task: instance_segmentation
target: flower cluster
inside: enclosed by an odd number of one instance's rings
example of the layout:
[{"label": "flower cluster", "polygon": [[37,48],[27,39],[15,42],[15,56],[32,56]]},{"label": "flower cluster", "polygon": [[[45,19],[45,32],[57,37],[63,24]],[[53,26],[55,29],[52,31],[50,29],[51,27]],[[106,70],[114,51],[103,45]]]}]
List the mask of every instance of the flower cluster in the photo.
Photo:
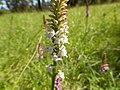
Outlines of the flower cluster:
[{"label": "flower cluster", "polygon": [[64,73],[63,72],[59,70],[57,76],[56,74],[55,83],[55,89],[58,90],[62,90],[62,84],[61,80],[65,79],[64,78]]},{"label": "flower cluster", "polygon": [[47,70],[52,74],[52,89],[53,90],[53,88],[56,88],[56,90],[62,90],[60,89],[61,87],[61,82],[62,78],[63,74],[61,74],[61,71],[57,72],[56,73],[56,68],[57,62],[62,60],[62,57],[68,57],[67,54],[66,48],[64,44],[69,44],[67,33],[69,33],[68,30],[69,27],[68,26],[66,21],[67,17],[66,15],[68,11],[67,8],[67,4],[68,0],[53,0],[53,2],[51,2],[50,9],[50,11],[53,13],[48,16],[51,18],[47,19],[44,17],[43,17],[45,29],[45,36],[47,37],[48,41],[52,42],[51,45],[51,46],[45,48],[45,51],[50,52],[52,56],[51,57],[52,61],[53,59],[53,64],[51,64],[47,66]]},{"label": "flower cluster", "polygon": [[109,70],[109,68],[108,64],[101,64],[100,68],[100,72],[101,74]]},{"label": "flower cluster", "polygon": [[62,60],[63,55],[64,56],[67,57],[67,53],[66,49],[64,45],[65,43],[69,44],[68,37],[66,35],[68,32],[69,34],[68,29],[69,28],[66,21],[67,17],[66,14],[68,10],[65,8],[67,8],[67,4],[66,4],[68,0],[55,0],[52,4],[51,2],[50,8],[50,12],[51,10],[52,14],[48,16],[51,18],[47,19],[44,18],[45,32],[45,36],[49,39],[47,40],[51,40],[53,44],[50,46],[44,49],[46,50],[44,51],[51,52],[52,56],[52,60],[54,60],[56,62],[60,60]]},{"label": "flower cluster", "polygon": [[106,60],[106,51],[105,50],[104,55],[103,59],[104,57],[103,62],[100,66],[100,72],[101,74],[109,70],[109,67]]}]

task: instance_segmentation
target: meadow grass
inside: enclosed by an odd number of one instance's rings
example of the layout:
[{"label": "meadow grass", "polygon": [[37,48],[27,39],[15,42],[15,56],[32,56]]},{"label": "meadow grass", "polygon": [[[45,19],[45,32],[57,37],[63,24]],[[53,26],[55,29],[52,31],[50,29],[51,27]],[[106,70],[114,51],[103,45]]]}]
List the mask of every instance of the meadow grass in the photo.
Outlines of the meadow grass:
[{"label": "meadow grass", "polygon": [[[100,5],[95,5],[90,7],[90,15],[88,19],[88,23],[86,27],[85,6],[70,8],[68,14],[69,35],[70,45],[67,45],[68,56],[67,60],[66,58],[61,62],[59,62],[59,68],[64,71],[65,77],[63,84],[63,90],[120,90],[120,3],[114,3],[116,4]],[[11,89],[18,90],[50,90],[51,84],[51,79],[46,69],[46,65],[48,65],[51,61],[48,54],[44,52],[44,58],[39,61],[35,55],[32,60],[26,68],[22,74],[24,68],[27,64],[32,56],[35,50],[40,36],[42,36],[42,47],[49,43],[46,43],[47,39],[45,39],[43,27],[43,18],[42,20],[43,15],[48,16],[49,12],[34,12],[32,13],[14,13],[0,16],[0,90],[13,90]],[[109,65],[109,71],[104,74],[100,75],[99,68],[103,58],[103,54],[105,47],[107,54],[107,61]]]}]

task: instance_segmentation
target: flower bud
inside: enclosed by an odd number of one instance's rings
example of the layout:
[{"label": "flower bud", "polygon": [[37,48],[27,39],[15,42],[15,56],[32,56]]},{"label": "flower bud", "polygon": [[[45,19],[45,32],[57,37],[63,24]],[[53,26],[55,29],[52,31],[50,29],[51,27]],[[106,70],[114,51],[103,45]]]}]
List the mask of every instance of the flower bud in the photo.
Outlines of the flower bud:
[{"label": "flower bud", "polygon": [[67,7],[67,4],[65,3],[63,3],[63,6]]},{"label": "flower bud", "polygon": [[64,3],[66,3],[70,0],[64,0]]},{"label": "flower bud", "polygon": [[64,22],[67,18],[66,14],[65,16],[64,14],[60,19],[61,22]]},{"label": "flower bud", "polygon": [[59,9],[63,10],[67,7],[63,6]]},{"label": "flower bud", "polygon": [[58,5],[60,2],[60,0],[57,0]]},{"label": "flower bud", "polygon": [[62,15],[66,15],[67,12],[62,12]]},{"label": "flower bud", "polygon": [[56,20],[54,20],[54,24],[57,25],[58,25],[58,21]]},{"label": "flower bud", "polygon": [[49,17],[54,18],[56,17],[53,15],[49,15]]},{"label": "flower bud", "polygon": [[60,16],[61,14],[61,12],[58,12],[57,15]]},{"label": "flower bud", "polygon": [[52,20],[50,19],[46,19],[46,21],[50,22]]},{"label": "flower bud", "polygon": [[64,9],[63,12],[68,12],[68,10],[66,9]]}]

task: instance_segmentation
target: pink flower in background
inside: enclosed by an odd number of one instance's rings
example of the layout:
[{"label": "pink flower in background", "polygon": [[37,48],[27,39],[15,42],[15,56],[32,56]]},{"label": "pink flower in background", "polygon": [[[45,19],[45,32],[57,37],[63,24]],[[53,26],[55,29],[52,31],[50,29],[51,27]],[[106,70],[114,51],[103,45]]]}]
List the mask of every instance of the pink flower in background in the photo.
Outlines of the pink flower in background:
[{"label": "pink flower in background", "polygon": [[100,72],[101,74],[107,72],[109,69],[109,65],[107,63],[106,50],[104,50],[103,62],[102,63],[100,66]]},{"label": "pink flower in background", "polygon": [[104,64],[102,65],[101,63],[100,68],[100,72],[101,74],[108,71],[109,69],[109,68],[108,64]]},{"label": "pink flower in background", "polygon": [[43,50],[40,43],[38,43],[38,49],[37,47],[38,53],[37,51],[37,56],[39,59],[43,58]]},{"label": "pink flower in background", "polygon": [[89,6],[89,1],[91,0],[86,0],[86,17],[88,17],[90,13]]}]

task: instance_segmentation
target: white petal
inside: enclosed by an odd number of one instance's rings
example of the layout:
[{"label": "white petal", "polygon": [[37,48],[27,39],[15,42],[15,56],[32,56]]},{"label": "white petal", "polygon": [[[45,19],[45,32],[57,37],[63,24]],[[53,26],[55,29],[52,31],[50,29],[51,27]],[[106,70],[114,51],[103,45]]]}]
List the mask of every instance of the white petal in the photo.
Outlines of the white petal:
[{"label": "white petal", "polygon": [[60,44],[60,39],[59,38],[55,38],[54,44]]},{"label": "white petal", "polygon": [[58,56],[66,56],[67,58],[67,52],[64,45],[62,45],[62,48],[61,46],[59,53],[58,51]]},{"label": "white petal", "polygon": [[58,74],[63,80],[64,78],[64,73],[60,70],[58,70]]},{"label": "white petal", "polygon": [[61,41],[64,45],[64,43],[68,43],[69,45],[68,38],[67,36],[63,34],[60,38]]},{"label": "white petal", "polygon": [[46,68],[49,73],[53,73],[52,72],[55,67],[56,66],[47,65]]},{"label": "white petal", "polygon": [[52,52],[53,50],[56,46],[50,46],[48,47],[44,47],[44,51],[48,52]]},{"label": "white petal", "polygon": [[55,31],[53,30],[49,32],[48,33],[47,31],[45,36],[49,39],[50,39],[55,35]]},{"label": "white petal", "polygon": [[56,61],[56,62],[63,59],[60,58],[55,54],[52,56],[52,60]]}]

